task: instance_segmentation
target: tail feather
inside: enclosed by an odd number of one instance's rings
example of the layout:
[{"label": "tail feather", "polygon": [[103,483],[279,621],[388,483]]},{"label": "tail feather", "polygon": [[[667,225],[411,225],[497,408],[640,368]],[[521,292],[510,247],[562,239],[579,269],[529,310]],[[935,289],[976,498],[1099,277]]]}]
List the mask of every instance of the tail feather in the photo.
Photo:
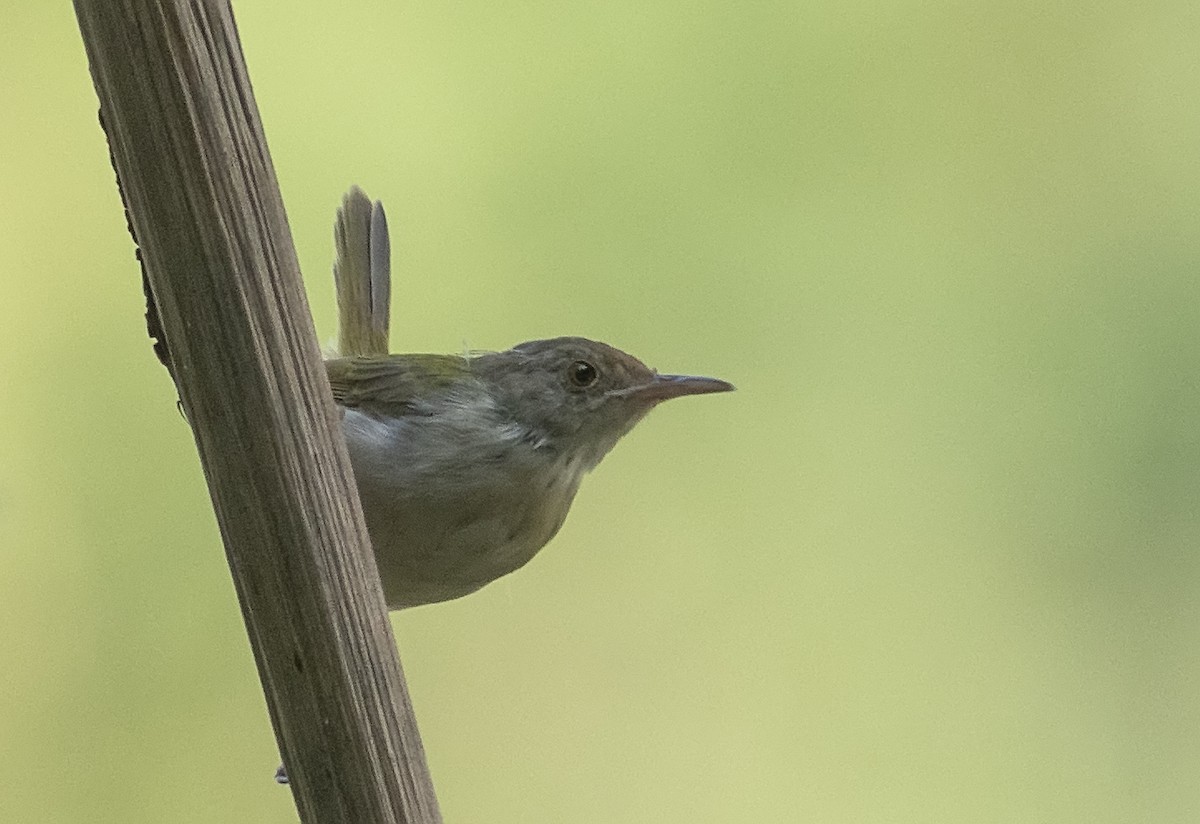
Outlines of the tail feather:
[{"label": "tail feather", "polygon": [[385,213],[380,202],[372,202],[360,188],[353,186],[344,197],[335,225],[336,260],[334,266],[335,285],[339,315],[338,351],[341,356],[370,355],[386,355],[389,349],[390,275],[390,244]]}]

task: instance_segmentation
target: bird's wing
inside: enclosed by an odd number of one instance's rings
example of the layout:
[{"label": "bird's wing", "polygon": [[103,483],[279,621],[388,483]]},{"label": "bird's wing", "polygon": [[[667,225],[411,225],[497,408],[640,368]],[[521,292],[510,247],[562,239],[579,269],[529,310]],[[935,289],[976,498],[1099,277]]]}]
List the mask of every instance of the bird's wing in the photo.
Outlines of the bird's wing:
[{"label": "bird's wing", "polygon": [[336,402],[342,406],[395,415],[411,414],[418,411],[422,401],[431,401],[448,393],[463,380],[472,380],[469,362],[464,357],[448,355],[390,355],[379,357],[358,357],[338,358],[325,361],[327,372]]}]

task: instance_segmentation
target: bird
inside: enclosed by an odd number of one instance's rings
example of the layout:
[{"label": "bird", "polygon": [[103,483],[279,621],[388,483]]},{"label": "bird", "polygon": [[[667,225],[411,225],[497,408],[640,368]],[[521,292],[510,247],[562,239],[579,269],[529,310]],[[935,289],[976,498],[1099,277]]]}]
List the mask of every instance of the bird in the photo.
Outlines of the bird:
[{"label": "bird", "polygon": [[503,351],[447,354],[389,354],[390,246],[383,207],[355,186],[346,194],[335,225],[335,282],[339,311],[338,351],[325,361],[387,606],[393,610],[458,599],[527,564],[555,535],[564,523],[584,476],[650,411],[665,400],[691,395],[730,392],[734,385],[715,378],[657,373],[637,358],[603,342],[572,336],[526,341]]}]

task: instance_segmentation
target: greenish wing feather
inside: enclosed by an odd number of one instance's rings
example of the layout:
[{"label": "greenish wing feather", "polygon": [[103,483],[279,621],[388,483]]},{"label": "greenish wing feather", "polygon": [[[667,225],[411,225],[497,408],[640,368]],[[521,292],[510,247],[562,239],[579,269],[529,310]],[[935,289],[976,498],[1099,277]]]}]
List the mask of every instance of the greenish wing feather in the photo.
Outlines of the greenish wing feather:
[{"label": "greenish wing feather", "polygon": [[401,414],[405,408],[413,407],[416,401],[443,395],[457,383],[470,377],[471,371],[469,363],[464,357],[449,355],[390,355],[379,357],[352,357],[327,360],[325,364],[335,400],[344,407],[388,410],[394,414]]}]

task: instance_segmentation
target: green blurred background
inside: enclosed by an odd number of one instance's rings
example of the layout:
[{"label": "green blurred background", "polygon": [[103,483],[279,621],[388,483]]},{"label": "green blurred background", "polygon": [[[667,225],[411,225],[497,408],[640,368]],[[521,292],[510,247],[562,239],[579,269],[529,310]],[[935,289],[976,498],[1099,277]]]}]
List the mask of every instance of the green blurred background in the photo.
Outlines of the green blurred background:
[{"label": "green blurred background", "polygon": [[[617,3],[241,3],[239,25],[323,341],[332,339],[331,220],[342,191],[354,181],[388,204],[400,280],[393,345],[404,352],[499,348],[527,338],[576,333],[611,341],[665,370],[710,373],[738,383],[737,395],[674,402],[641,425],[589,480],[562,534],[531,566],[467,599],[393,618],[447,822],[1188,822],[1200,820],[1200,385],[1200,7],[1193,2],[1001,3]],[[189,432],[143,331],[141,286],[95,114],[96,104],[69,2],[6,2],[0,42],[0,822],[294,822],[289,793],[270,782],[277,753]]]}]

